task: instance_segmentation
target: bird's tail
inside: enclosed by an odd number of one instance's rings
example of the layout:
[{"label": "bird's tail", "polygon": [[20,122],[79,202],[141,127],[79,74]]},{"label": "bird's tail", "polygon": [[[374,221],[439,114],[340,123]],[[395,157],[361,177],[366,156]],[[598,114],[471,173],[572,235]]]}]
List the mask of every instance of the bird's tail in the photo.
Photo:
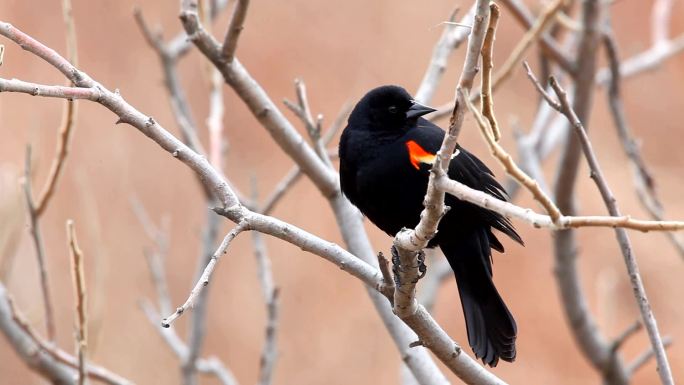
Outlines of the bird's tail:
[{"label": "bird's tail", "polygon": [[499,359],[510,362],[514,361],[516,354],[515,344],[517,329],[515,321],[496,289],[492,280],[491,252],[489,236],[493,236],[487,228],[480,228],[466,234],[458,239],[443,240],[440,245],[455,275],[465,318],[469,343],[477,358],[481,358],[485,363],[492,367],[496,366]]}]

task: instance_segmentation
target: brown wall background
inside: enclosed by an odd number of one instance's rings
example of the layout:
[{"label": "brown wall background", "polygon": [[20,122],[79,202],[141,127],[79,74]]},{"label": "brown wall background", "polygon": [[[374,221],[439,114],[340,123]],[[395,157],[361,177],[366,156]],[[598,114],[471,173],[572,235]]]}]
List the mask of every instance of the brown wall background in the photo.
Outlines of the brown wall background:
[{"label": "brown wall background", "polygon": [[[129,197],[137,195],[157,222],[166,214],[171,218],[171,247],[166,266],[174,305],[184,301],[192,282],[207,207],[192,173],[130,126],[116,125],[112,113],[94,103],[80,103],[77,128],[63,179],[42,223],[47,252],[60,346],[70,351],[73,346],[73,300],[64,222],[73,217],[86,258],[92,360],[141,384],[179,382],[178,362],[137,306],[140,298],[155,298],[142,251],[153,246],[130,210]],[[264,0],[252,4],[237,55],[275,101],[294,97],[292,79],[302,77],[307,83],[312,108],[331,121],[343,103],[380,84],[397,83],[416,90],[444,21],[454,2],[372,1],[354,0],[342,2]],[[399,355],[371,306],[360,283],[330,264],[278,240],[266,239],[277,285],[281,288],[281,315],[275,384],[397,384]],[[497,284],[516,316],[520,328],[518,360],[513,364],[502,363],[493,372],[513,384],[594,384],[600,380],[578,351],[565,324],[555,284],[549,233],[518,223],[526,248],[506,243],[510,252],[495,259]],[[139,4],[151,25],[161,23],[168,39],[179,31],[177,2],[77,0],[73,4],[78,34],[80,68],[111,89],[118,88],[129,102],[176,134],[156,55],[145,43],[132,18],[133,4]],[[36,160],[35,186],[42,186],[52,156],[63,102],[14,94],[0,95],[0,208],[0,233],[17,230],[18,251],[9,279],[4,282],[34,326],[42,330],[42,308],[35,255],[25,222],[24,203],[17,190],[27,142],[32,144]],[[684,218],[682,199],[684,56],[669,60],[656,72],[643,74],[624,83],[624,102],[633,131],[643,140],[643,152],[656,177],[661,197],[671,218]],[[256,381],[265,315],[249,236],[238,237],[212,280],[205,354],[220,356],[244,385]],[[581,271],[585,291],[601,329],[610,336],[615,336],[639,317],[612,230],[579,230]],[[661,332],[675,338],[669,354],[675,378],[684,378],[684,312],[680,297],[684,290],[684,262],[662,235],[630,232]],[[230,179],[247,191],[250,176],[255,174],[264,197],[292,164],[227,87],[225,129],[230,148],[225,167]],[[590,127],[596,150],[624,212],[641,218],[646,216],[635,198],[629,169],[607,112],[604,93],[599,90]],[[8,1],[0,3],[0,16],[63,54],[65,50],[60,1]],[[342,242],[326,203],[308,180],[299,183],[273,214],[334,242]],[[649,46],[650,1],[618,1],[611,6],[622,58],[637,53]],[[538,97],[520,69],[496,96],[499,121],[515,116],[528,126]],[[57,71],[5,40],[6,50],[0,77],[52,84],[64,82]],[[201,57],[194,51],[180,66],[197,122],[203,123],[207,113],[207,81]],[[454,339],[468,345],[455,284],[452,280],[440,290],[434,316]],[[41,383],[26,367],[0,337],[0,384]],[[501,64],[523,32],[504,8],[495,61]],[[606,212],[583,164],[579,192],[581,213],[602,214]],[[462,48],[455,53],[434,104],[448,101],[462,63]],[[471,118],[467,118],[461,141],[503,174],[486,152]],[[623,352],[630,360],[649,345],[644,331],[628,342]],[[646,384],[657,382],[654,361],[636,374],[635,383]],[[684,31],[684,5],[678,1],[673,12],[673,35]],[[368,226],[375,248],[388,249],[389,238]],[[504,123],[504,145],[513,151],[510,126]],[[522,193],[517,203],[534,207],[529,195]],[[215,31],[222,34],[228,16],[225,12]],[[176,325],[184,336],[187,316]]]}]

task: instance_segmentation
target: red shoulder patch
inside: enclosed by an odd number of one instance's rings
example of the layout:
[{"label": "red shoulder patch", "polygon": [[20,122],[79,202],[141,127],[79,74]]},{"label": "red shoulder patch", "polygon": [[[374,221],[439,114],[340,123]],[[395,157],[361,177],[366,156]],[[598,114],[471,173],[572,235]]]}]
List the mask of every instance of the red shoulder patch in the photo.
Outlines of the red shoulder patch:
[{"label": "red shoulder patch", "polygon": [[420,169],[420,163],[429,164],[433,164],[435,159],[436,155],[431,153],[427,151],[416,142],[412,140],[406,142],[409,155],[409,159],[414,168]]}]

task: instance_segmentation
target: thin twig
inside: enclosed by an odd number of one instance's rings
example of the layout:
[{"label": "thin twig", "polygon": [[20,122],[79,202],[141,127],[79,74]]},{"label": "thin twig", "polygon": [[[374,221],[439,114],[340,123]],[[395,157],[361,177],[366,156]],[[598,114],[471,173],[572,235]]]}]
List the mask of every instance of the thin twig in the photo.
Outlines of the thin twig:
[{"label": "thin twig", "polygon": [[35,207],[32,195],[32,184],[31,179],[32,175],[31,168],[31,147],[29,144],[26,151],[25,169],[24,182],[24,191],[30,222],[30,230],[37,256],[41,290],[43,300],[45,316],[46,334],[49,341],[54,341],[56,333],[54,318],[54,313],[49,282],[46,255],[40,227],[40,222]]},{"label": "thin twig", "polygon": [[271,297],[267,303],[267,321],[265,335],[265,340],[261,355],[259,374],[258,385],[267,385],[271,384],[274,373],[275,364],[278,355],[277,353],[276,340],[278,325],[279,303],[278,297],[279,295],[279,289],[277,288],[273,290]]},{"label": "thin twig", "polygon": [[168,253],[169,247],[169,236],[168,221],[163,221],[159,229],[151,220],[147,212],[142,204],[134,195],[131,199],[131,204],[133,211],[149,238],[155,242],[156,246],[154,251],[144,251],[144,255],[146,259],[153,283],[157,293],[157,300],[161,314],[170,314],[172,310],[171,301],[166,276],[164,269],[164,261]]},{"label": "thin twig", "polygon": [[[674,384],[670,367],[656,321],[651,309],[640,274],[639,269],[629,239],[625,230],[617,227],[616,233],[630,278],[636,301],[641,313],[642,319],[648,333],[651,344],[656,356],[657,366],[661,381],[664,385],[670,385]],[[597,160],[591,144],[582,123],[570,105],[565,92],[552,76],[550,82],[561,104],[563,113],[569,120],[579,138],[580,143],[591,170],[591,176],[598,188],[611,216],[621,216],[616,200],[608,185]]]},{"label": "thin twig", "polygon": [[393,296],[395,288],[395,283],[390,271],[389,265],[389,261],[381,251],[377,255],[379,268],[382,274],[383,279],[383,283],[386,287],[385,291],[386,291],[388,296]]},{"label": "thin twig", "polygon": [[271,385],[275,366],[278,355],[277,348],[277,339],[279,308],[279,289],[275,286],[271,266],[270,260],[267,254],[263,237],[261,233],[257,232],[251,232],[255,256],[257,261],[259,281],[266,306],[266,311],[267,317],[266,322],[264,343],[262,348],[258,381],[258,385]]},{"label": "thin twig", "polygon": [[72,276],[76,301],[76,348],[78,360],[78,385],[84,385],[86,381],[86,368],[87,330],[86,291],[83,264],[83,253],[78,244],[76,237],[73,220],[69,219],[66,223],[66,227],[68,242],[72,265]]},{"label": "thin twig", "polygon": [[193,306],[199,295],[208,284],[212,274],[221,256],[226,254],[228,247],[234,238],[238,236],[242,231],[249,230],[248,222],[241,222],[226,235],[221,244],[211,257],[197,283],[192,290],[188,298],[181,306],[177,308],[175,312],[162,320],[161,325],[166,328],[167,328],[187,310]]},{"label": "thin twig", "polygon": [[223,98],[223,83],[221,73],[214,69],[211,72],[210,100],[209,104],[210,110],[207,120],[207,124],[209,132],[209,156],[210,162],[219,172],[223,174],[223,160],[224,148],[223,131],[224,127],[223,122],[224,113]]},{"label": "thin twig", "polygon": [[304,124],[313,146],[320,159],[327,165],[332,168],[332,164],[328,156],[327,151],[323,142],[321,134],[322,127],[322,115],[319,114],[315,120],[312,116],[308,100],[305,83],[300,79],[295,79],[295,88],[297,96],[297,104],[295,104],[286,99],[285,98],[284,103]]},{"label": "thin twig", "polygon": [[148,26],[143,16],[142,11],[138,8],[134,8],[134,18],[150,47],[154,49],[157,54],[163,69],[165,85],[167,89],[171,106],[185,143],[195,151],[201,154],[206,153],[198,137],[196,126],[188,101],[178,75],[176,68],[179,53],[170,49],[170,43],[164,43],[162,34],[160,30],[154,31]]},{"label": "thin twig", "polygon": [[[187,360],[188,350],[187,346],[175,332],[173,328],[158,328],[158,322],[160,315],[149,301],[141,301],[140,306],[150,322],[159,333],[164,341],[179,359],[182,363]],[[218,358],[214,357],[198,358],[195,364],[197,369],[200,373],[213,375],[219,380],[222,385],[237,385],[238,383],[233,374]]]},{"label": "thin twig", "polygon": [[249,0],[236,0],[234,11],[230,23],[222,48],[222,56],[227,63],[231,63],[234,57],[239,37],[244,27],[244,23],[249,5]]},{"label": "thin twig", "polygon": [[[164,82],[169,96],[169,100],[184,143],[188,145],[192,150],[201,155],[207,156],[204,148],[199,138],[196,124],[184,89],[181,84],[180,77],[177,71],[177,64],[181,56],[185,54],[186,50],[180,49],[177,45],[178,37],[168,43],[164,42],[161,31],[152,31],[146,22],[139,8],[134,8],[134,18],[150,47],[154,49],[159,59],[164,75]],[[210,146],[209,159],[212,164],[222,165],[221,159],[224,149],[221,144],[223,126],[222,122],[224,110],[223,105],[222,82],[213,75],[210,96],[210,113],[208,123],[210,134]],[[248,200],[230,181],[226,181],[242,203],[251,207],[253,203]],[[220,0],[211,10],[210,15],[212,19],[216,17],[217,12],[225,7],[226,0]],[[211,193],[199,179],[200,185],[207,199],[211,199]],[[222,170],[218,168],[219,173],[223,174]]]},{"label": "thin twig", "polygon": [[[188,325],[187,349],[187,354],[181,365],[181,369],[184,385],[194,385],[198,383],[197,374],[197,362],[200,357],[206,331],[208,305],[209,287],[204,287],[197,297],[192,303],[193,311],[190,316],[190,321]],[[213,256],[213,252],[219,231],[220,218],[211,211],[207,211],[206,223],[203,233],[201,248],[197,262],[196,272],[194,277],[195,281],[201,277],[206,266],[211,263]],[[207,204],[214,204],[210,200]]]},{"label": "thin twig", "polygon": [[563,7],[567,0],[554,0],[546,5],[544,9],[529,29],[517,44],[508,58],[494,76],[492,88],[495,91],[512,73],[514,68],[516,68],[522,57],[529,47],[533,44],[544,34]]},{"label": "thin twig", "polygon": [[[276,185],[274,189],[262,205],[261,213],[267,215],[271,213],[284,196],[300,178],[303,175],[300,167],[295,164],[288,172]],[[336,118],[322,137],[322,143],[325,147],[333,140],[338,132],[344,125],[351,111],[352,105],[349,103],[345,103],[340,110]],[[327,153],[327,157],[332,158],[331,154]]]},{"label": "thin twig", "polygon": [[[634,139],[627,121],[621,98],[620,82],[621,78],[620,71],[620,63],[617,51],[617,44],[611,32],[606,30],[603,40],[609,63],[611,73],[608,91],[608,99],[612,115],[625,153],[630,161],[636,191],[642,205],[654,220],[660,220],[664,219],[664,209],[655,189],[655,181],[642,157],[639,144]],[[666,233],[669,239],[680,255],[684,258],[684,241],[675,233]]]},{"label": "thin twig", "polygon": [[[62,120],[59,130],[55,156],[50,167],[47,179],[35,204],[36,215],[40,217],[44,212],[47,207],[48,203],[54,192],[59,178],[63,169],[69,149],[72,134],[74,130],[76,117],[77,105],[76,101],[67,99],[65,102]],[[72,64],[77,65],[77,42],[74,22],[71,4],[71,0],[63,0],[62,5],[64,21],[66,26],[66,38],[67,56]]]},{"label": "thin twig", "polygon": [[526,70],[526,74],[535,87],[539,93],[544,99],[548,104],[550,106],[554,109],[560,112],[561,106],[559,102],[552,97],[540,83],[536,77],[533,73],[527,61],[523,61],[523,65]]},{"label": "thin twig", "polygon": [[[155,327],[181,362],[182,375],[185,383],[196,381],[195,372],[215,375],[223,385],[234,385],[238,383],[232,374],[221,361],[214,357],[204,358],[199,357],[201,345],[204,333],[204,321],[205,309],[200,309],[195,306],[190,325],[188,344],[184,343],[171,328],[158,328],[159,314],[149,302],[142,301],[141,307]],[[143,206],[137,200],[132,199],[134,211],[138,219],[150,238],[156,243],[156,250],[149,252],[145,252],[153,282],[157,292],[158,302],[161,314],[171,314],[171,304],[163,261],[168,251],[168,221],[163,221],[159,229],[153,224]],[[204,267],[205,254],[211,256],[213,245],[218,227],[218,222],[215,215],[210,215],[208,220],[199,261],[200,267]],[[204,301],[202,294],[197,302]]]},{"label": "thin twig", "polygon": [[618,336],[614,339],[611,345],[611,351],[614,353],[618,351],[630,337],[634,335],[643,328],[642,321],[638,320],[633,323],[627,328]]},{"label": "thin twig", "polygon": [[[470,32],[470,28],[464,28],[459,25],[447,23],[440,38],[434,46],[431,58],[419,87],[414,96],[417,101],[428,106],[437,90],[438,86],[447,67],[449,55],[460,46],[462,42],[466,40]],[[458,24],[472,25],[475,14],[475,2]],[[457,9],[452,14],[449,20],[453,22]]]},{"label": "thin twig", "polygon": [[493,137],[495,141],[499,141],[501,137],[501,132],[494,114],[494,106],[492,82],[493,58],[493,52],[496,30],[500,13],[499,7],[493,1],[490,5],[490,16],[488,28],[485,36],[481,53],[482,57],[482,69],[481,102],[482,114],[489,122]]},{"label": "thin twig", "polygon": [[297,166],[294,166],[277,184],[270,196],[268,197],[263,205],[262,213],[266,214],[270,214],[288,190],[299,180],[302,175],[301,169]]},{"label": "thin twig", "polygon": [[560,223],[562,214],[553,202],[551,198],[542,190],[537,182],[531,178],[515,163],[510,155],[505,151],[501,145],[497,143],[492,135],[493,130],[488,122],[466,96],[465,100],[467,107],[475,117],[482,135],[489,147],[492,154],[501,164],[507,173],[528,189],[534,197],[546,211],[554,223]]},{"label": "thin twig", "polygon": [[[564,51],[551,36],[542,32],[541,37],[539,41],[544,54],[559,65],[562,69],[571,74],[575,72],[575,64],[571,58]],[[511,11],[513,15],[524,28],[531,29],[534,23],[534,20],[531,13],[525,4],[520,0],[501,0],[499,1]]]},{"label": "thin twig", "polygon": [[[655,356],[654,350],[651,347],[637,357],[629,364],[627,368],[628,372],[632,375],[646,364],[651,359]],[[666,349],[672,345],[673,339],[668,336],[663,336],[663,345]]]},{"label": "thin twig", "polygon": [[[525,173],[538,183],[541,190],[549,196],[551,195],[545,176],[543,172],[539,157],[535,148],[535,144],[534,130],[527,135],[523,134],[522,130],[517,119],[512,119],[510,124],[516,144],[518,159],[516,162]],[[504,185],[504,190],[508,193],[510,201],[514,201],[518,191],[519,191],[520,185],[516,180],[509,176]]]}]

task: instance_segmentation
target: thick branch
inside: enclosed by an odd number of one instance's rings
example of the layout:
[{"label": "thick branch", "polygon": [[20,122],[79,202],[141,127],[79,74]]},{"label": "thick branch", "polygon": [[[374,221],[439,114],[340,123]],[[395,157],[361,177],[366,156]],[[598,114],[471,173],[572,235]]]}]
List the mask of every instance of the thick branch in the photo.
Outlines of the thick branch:
[{"label": "thick branch", "polygon": [[201,25],[196,11],[191,8],[182,10],[181,19],[186,31],[200,50],[216,67],[222,74],[225,80],[235,91],[259,121],[269,132],[274,139],[283,149],[302,169],[305,174],[310,177],[313,182],[326,197],[332,196],[338,188],[335,175],[306,143],[289,121],[282,114],[266,93],[236,58],[230,62],[225,61],[221,53],[221,46]]},{"label": "thick branch", "polygon": [[435,188],[435,176],[438,169],[447,170],[456,146],[458,137],[463,121],[464,116],[466,95],[473,85],[474,79],[479,69],[478,64],[489,18],[489,2],[485,0],[478,0],[476,4],[476,11],[472,30],[468,40],[468,46],[463,70],[456,89],[456,102],[453,110],[449,128],[432,167],[424,202],[424,209],[421,213],[418,225],[413,230],[405,229],[396,234],[394,241],[394,246],[401,263],[396,270],[401,273],[394,279],[402,285],[395,290],[394,301],[394,309],[398,316],[403,319],[415,313],[418,307],[415,298],[415,286],[419,279],[418,264],[417,259],[420,252],[436,234],[439,222],[446,211],[444,203],[444,192]]},{"label": "thick branch", "polygon": [[[76,385],[76,373],[74,369],[78,367],[78,360],[73,356],[40,337],[29,325],[22,314],[15,307],[5,287],[0,282],[0,329],[14,349],[20,356],[24,362],[44,377],[58,384]],[[132,382],[113,373],[102,367],[87,363],[86,368],[87,375],[92,379],[112,385],[132,385]]]}]

